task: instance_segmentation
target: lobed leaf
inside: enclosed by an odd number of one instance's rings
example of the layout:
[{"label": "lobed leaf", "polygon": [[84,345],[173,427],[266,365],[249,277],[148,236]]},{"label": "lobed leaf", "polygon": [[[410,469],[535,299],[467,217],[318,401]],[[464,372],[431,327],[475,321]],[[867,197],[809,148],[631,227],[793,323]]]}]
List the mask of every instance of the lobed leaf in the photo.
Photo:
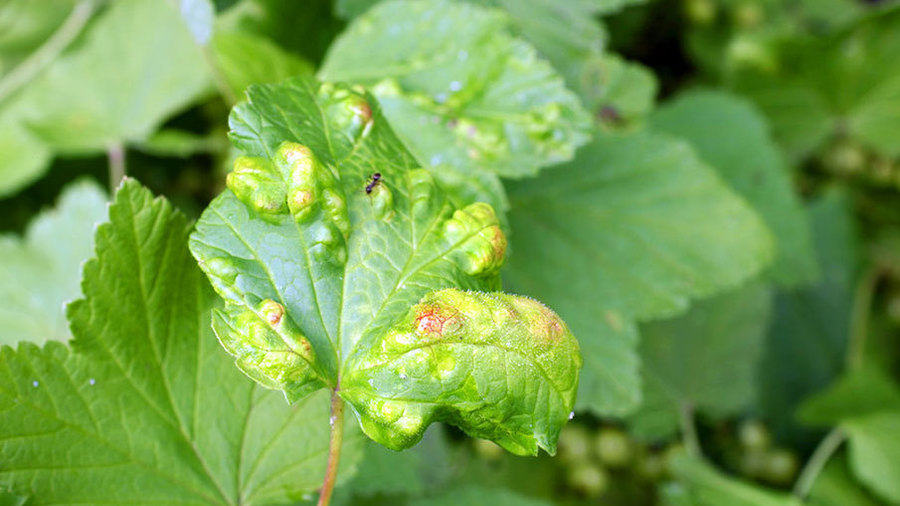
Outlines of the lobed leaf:
[{"label": "lobed leaf", "polygon": [[539,58],[532,46],[507,34],[508,19],[501,12],[463,3],[424,0],[383,2],[354,21],[332,46],[320,72],[324,79],[347,81],[371,86],[399,135],[422,163],[468,174],[487,172],[508,177],[534,175],[541,167],[570,159],[576,147],[588,141],[590,118],[582,108],[577,97],[566,89],[562,79],[549,64]]},{"label": "lobed leaf", "polygon": [[658,131],[675,135],[688,140],[703,160],[718,171],[733,190],[746,198],[763,219],[776,240],[776,256],[768,274],[777,283],[788,287],[814,282],[818,274],[809,223],[799,198],[793,191],[790,171],[769,134],[765,120],[749,102],[725,92],[695,91],[682,94],[656,111],[651,118],[652,127]]},{"label": "lobed leaf", "polygon": [[[388,357],[383,347],[411,317],[411,306],[437,298],[451,305],[464,301],[479,329],[491,328],[485,322],[488,309],[501,300],[521,313],[521,321],[510,323],[519,341],[540,344],[543,334],[526,326],[535,321],[524,309],[530,302],[502,295],[481,295],[460,290],[492,290],[499,287],[498,270],[504,259],[506,241],[491,206],[479,202],[458,210],[447,195],[416,162],[393,133],[374,99],[345,86],[294,79],[278,85],[250,86],[247,103],[235,107],[231,119],[233,141],[247,156],[238,159],[227,181],[228,189],[204,213],[191,240],[191,249],[226,305],[213,319],[217,335],[243,371],[266,387],[282,389],[292,403],[320,387],[334,388],[355,410],[367,435],[395,450],[413,445],[431,421],[448,421],[475,435],[498,437],[511,451],[535,453],[539,445],[552,453],[561,424],[573,407],[579,360],[576,344],[568,331],[562,332],[556,351],[546,356],[550,364],[517,356],[519,369],[485,372],[490,356],[457,364],[452,375],[472,382],[462,393],[454,382],[440,383],[438,376],[410,390],[407,405],[396,401],[392,410],[382,410],[377,399],[398,395],[392,390],[403,384],[399,371],[357,370],[373,360],[407,360],[400,356]],[[552,375],[533,387],[544,394],[561,384],[543,411],[532,411],[536,398],[530,384],[542,367]],[[421,366],[434,369],[448,365],[437,351],[427,347],[413,357],[423,356]],[[500,381],[517,387],[498,397],[488,390]],[[474,409],[489,399],[504,402],[491,411]],[[427,334],[407,337],[425,346]],[[462,327],[459,336],[477,339]],[[565,330],[558,317],[545,317]],[[433,405],[426,414],[423,398]]]},{"label": "lobed leaf", "polygon": [[764,285],[754,283],[747,286],[695,303],[688,312],[674,319],[645,324],[641,328],[640,352],[645,401],[630,422],[631,429],[645,440],[662,439],[677,433],[682,406],[691,406],[709,417],[720,418],[735,415],[749,407],[756,397],[757,371],[769,322],[771,295]]},{"label": "lobed leaf", "polygon": [[47,340],[69,341],[70,335],[64,305],[80,295],[79,287],[81,266],[91,255],[93,248],[93,234],[96,224],[102,221],[106,213],[106,197],[103,190],[93,182],[83,181],[69,185],[62,193],[55,209],[42,213],[31,222],[23,238],[0,234],[0,310],[0,344],[12,345],[19,341],[28,341],[40,344]]},{"label": "lobed leaf", "polygon": [[[85,266],[83,289],[86,298],[69,305],[74,352],[57,342],[41,348],[27,342],[0,350],[0,453],[4,456],[0,485],[32,496],[30,504],[86,503],[127,504],[232,504],[286,502],[319,486],[328,446],[328,400],[326,395],[316,395],[293,407],[286,406],[277,394],[260,389],[237,372],[215,341],[207,321],[215,298],[185,247],[190,225],[180,213],[132,180],[125,181],[109,210],[110,222],[97,229],[97,257]],[[357,457],[358,434],[349,433],[345,441],[345,465],[352,466]]]}]

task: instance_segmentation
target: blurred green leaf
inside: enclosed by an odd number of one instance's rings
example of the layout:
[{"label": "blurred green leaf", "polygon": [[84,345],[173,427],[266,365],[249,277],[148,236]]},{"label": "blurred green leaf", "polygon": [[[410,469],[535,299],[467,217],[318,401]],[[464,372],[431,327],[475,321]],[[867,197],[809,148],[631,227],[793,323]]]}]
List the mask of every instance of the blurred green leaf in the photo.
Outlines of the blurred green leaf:
[{"label": "blurred green leaf", "polygon": [[846,432],[848,437],[850,467],[857,478],[883,499],[894,504],[900,503],[900,441],[900,411],[862,415],[843,422],[841,426]]},{"label": "blurred green leaf", "polygon": [[663,489],[664,504],[682,506],[801,506],[803,502],[790,495],[765,489],[761,487],[723,474],[714,467],[700,459],[692,458],[682,451],[677,451],[671,456],[669,462],[671,471],[678,484],[674,486],[668,486]]},{"label": "blurred green leaf", "polygon": [[641,325],[640,355],[644,388],[644,402],[630,421],[631,430],[643,440],[660,440],[675,434],[678,429],[680,408],[687,405],[707,416],[720,418],[738,414],[755,400],[758,363],[762,353],[771,307],[770,291],[758,282],[694,304],[687,313],[674,319]]},{"label": "blurred green leaf", "polygon": [[770,138],[765,120],[750,103],[736,96],[720,91],[696,91],[683,94],[666,104],[653,114],[651,121],[653,128],[688,140],[703,160],[716,169],[733,189],[748,200],[760,214],[776,238],[776,256],[769,275],[779,284],[789,286],[807,284],[815,280],[818,275],[810,228],[805,210],[793,189],[789,170],[777,148]]},{"label": "blurred green leaf", "polygon": [[0,110],[0,197],[5,197],[15,193],[42,175],[50,163],[52,156],[52,151],[14,118],[6,117]]},{"label": "blurred green leaf", "polygon": [[772,326],[768,335],[760,372],[760,413],[772,426],[780,439],[789,439],[802,446],[818,442],[818,436],[800,430],[794,418],[797,406],[809,395],[824,388],[843,371],[853,300],[858,259],[856,227],[848,200],[841,192],[827,192],[812,203],[809,208],[815,248],[822,275],[818,284],[808,288],[782,291],[777,294]]},{"label": "blurred green leaf", "polygon": [[29,226],[23,239],[9,235],[0,236],[0,309],[0,344],[13,344],[19,341],[28,341],[40,344],[47,340],[69,341],[70,336],[64,305],[80,295],[81,264],[90,257],[93,250],[93,235],[96,224],[104,220],[106,213],[106,195],[94,182],[85,181],[68,186],[61,195],[55,209],[40,214]]},{"label": "blurred green leaf", "polygon": [[818,476],[810,492],[808,502],[812,506],[879,506],[881,503],[872,498],[854,479],[850,472],[845,458],[842,456],[831,459],[827,465]]},{"label": "blurred green leaf", "polygon": [[584,365],[580,376],[578,394],[575,407],[579,411],[588,411],[598,416],[624,415],[635,409],[641,401],[641,381],[638,369],[640,361],[637,352],[638,334],[636,324],[619,312],[610,310],[603,313],[602,317],[592,320],[590,329],[585,325],[584,330],[590,332],[579,338]]},{"label": "blurred green leaf", "polygon": [[[72,326],[74,352],[61,343],[49,343],[42,349],[30,343],[0,348],[0,451],[4,458],[0,485],[32,496],[31,504],[81,503],[86,504],[186,503],[197,504],[277,503],[290,501],[318,488],[327,456],[329,406],[328,395],[316,395],[291,408],[279,393],[259,388],[239,373],[214,338],[208,323],[214,297],[186,247],[191,224],[164,200],[155,198],[132,179],[125,181],[109,210],[110,222],[99,227],[96,236],[97,257],[84,266],[84,298],[69,305],[68,316]],[[347,477],[359,454],[360,432],[350,431],[344,438],[342,479]]]},{"label": "blurred green leaf", "polygon": [[807,399],[798,411],[798,418],[804,423],[814,425],[830,426],[845,420],[880,412],[900,412],[900,386],[883,372],[874,368],[865,368],[847,373],[823,391]]},{"label": "blurred green leaf", "polygon": [[76,3],[76,0],[43,0],[39,2],[32,0],[0,0],[0,76],[4,76],[9,70],[18,64],[47,40],[58,27],[62,25]]},{"label": "blurred green leaf", "polygon": [[242,99],[245,89],[251,84],[273,83],[295,76],[313,76],[313,69],[311,64],[288,52],[266,38],[246,33],[220,31],[215,34],[212,44],[213,57],[218,68],[235,97]]},{"label": "blurred green leaf", "polygon": [[179,4],[179,8],[182,18],[188,27],[193,37],[197,44],[204,46],[209,42],[213,35],[213,26],[215,19],[215,8],[211,0],[178,0]]},{"label": "blurred green leaf", "polygon": [[760,271],[771,258],[771,239],[761,220],[698,159],[685,143],[646,133],[603,135],[581,150],[574,161],[544,173],[538,178],[509,185],[513,208],[510,215],[513,241],[505,278],[512,290],[543,299],[564,317],[584,348],[586,368],[596,381],[616,383],[591,386],[591,391],[605,391],[602,403],[590,400],[595,410],[622,415],[635,408],[639,397],[633,318],[653,318],[675,314],[686,309],[689,298],[704,296],[736,285]]},{"label": "blurred green leaf", "polygon": [[433,497],[411,501],[409,506],[446,506],[469,505],[514,506],[551,506],[549,502],[542,500],[518,495],[511,491],[498,488],[491,488],[475,485],[465,485],[453,488]]},{"label": "blurred green leaf", "polygon": [[651,70],[636,63],[629,62],[613,54],[607,54],[602,57],[591,61],[585,71],[590,77],[583,80],[580,88],[582,96],[588,106],[602,123],[609,127],[629,126],[640,123],[653,109],[658,89],[658,84],[655,76]]},{"label": "blurred green leaf", "polygon": [[109,145],[143,140],[166,118],[195,100],[208,89],[209,82],[205,63],[196,44],[175,9],[167,2],[155,0],[120,0],[113,3],[92,25],[84,40],[56,61],[22,91],[6,111],[34,131],[45,142],[61,153],[76,154],[104,151]]},{"label": "blurred green leaf", "polygon": [[499,11],[446,1],[388,1],[356,19],[331,48],[320,73],[325,79],[346,81],[371,86],[392,125],[417,158],[426,166],[447,166],[471,175],[486,171],[509,177],[533,175],[543,166],[571,159],[575,148],[588,140],[590,119],[575,95],[566,89],[562,79],[547,62],[540,60],[532,46],[507,34],[508,19]]},{"label": "blurred green leaf", "polygon": [[847,135],[883,156],[900,157],[900,143],[896,142],[900,129],[900,63],[896,56],[900,51],[900,9],[893,8],[865,18],[850,28],[828,38],[792,38],[777,46],[778,66],[772,71],[747,71],[734,78],[735,87],[756,101],[771,120],[776,137],[794,158],[801,158],[820,146],[830,135]]}]

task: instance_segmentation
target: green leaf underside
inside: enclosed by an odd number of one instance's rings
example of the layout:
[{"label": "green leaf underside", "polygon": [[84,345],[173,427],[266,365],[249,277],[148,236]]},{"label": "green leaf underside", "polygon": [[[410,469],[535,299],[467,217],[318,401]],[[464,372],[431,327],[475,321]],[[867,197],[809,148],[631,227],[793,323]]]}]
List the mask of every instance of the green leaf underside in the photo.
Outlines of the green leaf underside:
[{"label": "green leaf underside", "polygon": [[[390,128],[373,98],[344,87],[296,79],[278,85],[250,86],[248,103],[237,106],[231,115],[232,141],[248,156],[239,159],[227,182],[230,189],[217,198],[203,215],[191,240],[192,251],[227,305],[214,321],[220,341],[237,359],[238,367],[267,387],[283,389],[291,402],[320,387],[336,387],[355,409],[368,436],[395,450],[415,444],[430,421],[449,420],[475,436],[496,437],[506,429],[515,434],[529,416],[533,432],[516,444],[508,441],[510,451],[536,453],[536,444],[552,452],[561,423],[574,404],[578,354],[574,340],[566,329],[552,370],[559,372],[541,382],[540,389],[565,383],[571,390],[557,392],[553,411],[531,412],[524,390],[512,388],[503,411],[509,420],[487,430],[486,415],[466,409],[490,394],[496,378],[479,373],[483,364],[459,364],[459,371],[471,371],[465,397],[452,397],[453,386],[442,399],[440,378],[436,376],[416,387],[432,394],[434,413],[413,418],[421,403],[409,403],[392,409],[372,409],[386,397],[400,394],[382,389],[403,384],[398,373],[392,385],[383,385],[374,376],[384,371],[356,369],[362,363],[378,361],[385,365],[393,358],[383,346],[413,305],[428,294],[442,289],[491,290],[499,287],[498,271],[507,244],[490,205],[476,203],[457,210],[426,170],[420,169]],[[532,379],[544,356],[521,355],[522,367],[502,380],[519,386]],[[440,300],[462,302],[483,297],[505,298],[455,290],[439,293]],[[433,351],[427,365],[437,368],[445,355],[453,357],[456,352]],[[521,338],[539,342],[541,334],[517,330]],[[479,336],[461,331],[457,337],[474,345]],[[510,299],[511,303],[527,305],[526,299]],[[371,176],[377,172],[382,176],[374,185]],[[486,346],[485,353],[501,353]],[[562,323],[554,314],[548,321]]]},{"label": "green leaf underside", "polygon": [[208,74],[202,56],[174,5],[156,0],[121,0],[115,2],[93,23],[83,42],[59,58],[21,92],[3,115],[10,114],[36,133],[41,140],[60,152],[77,153],[104,151],[109,144],[142,140],[166,117],[185,106],[208,88]]},{"label": "green leaf underside", "polygon": [[[41,348],[27,342],[0,350],[0,452],[3,456],[0,485],[32,496],[30,504],[84,503],[89,504],[253,504],[291,501],[319,486],[328,448],[328,397],[323,392],[289,408],[279,394],[259,388],[236,371],[215,340],[207,322],[214,297],[185,247],[190,226],[185,218],[130,179],[122,186],[110,211],[110,222],[97,229],[98,258],[86,264],[83,289],[86,298],[69,305],[75,352],[56,342]],[[359,432],[348,434],[343,453],[348,467],[358,459]]]},{"label": "green leaf underside", "polygon": [[585,354],[588,373],[606,382],[607,400],[592,400],[593,409],[620,415],[635,408],[640,396],[633,317],[650,318],[675,314],[685,309],[689,298],[703,296],[739,283],[761,269],[771,256],[771,241],[761,221],[704,166],[683,143],[647,133],[602,135],[580,151],[576,160],[531,180],[509,185],[513,207],[510,217],[515,243],[504,276],[513,290],[539,298],[555,308],[568,323],[584,349],[604,352]]},{"label": "green leaf underside", "polygon": [[80,296],[79,288],[81,265],[92,253],[94,227],[106,217],[106,195],[95,183],[84,181],[68,186],[63,192],[55,209],[41,214],[30,225],[24,237],[0,236],[0,311],[0,344],[13,344],[19,341],[42,343],[47,340],[68,341],[70,334],[65,316],[64,304]]},{"label": "green leaf underside", "polygon": [[358,18],[333,45],[319,74],[324,78],[370,85],[398,134],[422,163],[432,167],[443,165],[468,174],[487,172],[509,177],[520,177],[535,174],[540,167],[570,159],[576,147],[587,141],[590,119],[574,94],[566,90],[561,76],[546,62],[539,58],[532,46],[507,34],[508,21],[502,12],[462,3],[427,1],[386,1]]},{"label": "green leaf underside", "polygon": [[4,197],[14,194],[41,176],[49,165],[52,157],[51,150],[15,119],[0,111],[0,160],[4,160],[0,167],[0,197]]},{"label": "green leaf underside", "polygon": [[724,92],[695,91],[681,95],[655,112],[651,120],[653,129],[684,138],[690,142],[702,159],[716,169],[732,189],[748,200],[760,214],[776,238],[776,257],[769,275],[781,285],[794,286],[815,280],[817,272],[809,224],[800,201],[793,192],[789,171],[776,146],[769,136],[765,120],[746,100]]},{"label": "green leaf underside", "polygon": [[721,473],[714,467],[702,460],[691,457],[681,451],[675,453],[669,461],[673,476],[678,481],[677,485],[666,487],[663,494],[665,504],[675,506],[800,506],[802,502],[790,495],[783,493],[777,493],[728,476]]},{"label": "green leaf underside", "polygon": [[640,352],[644,385],[644,401],[639,411],[630,421],[630,429],[643,439],[656,440],[666,438],[678,432],[679,411],[683,405],[691,405],[708,416],[720,418],[739,413],[755,400],[756,370],[762,353],[771,305],[770,291],[760,284],[752,284],[694,304],[687,313],[674,319],[646,324],[641,327]]}]

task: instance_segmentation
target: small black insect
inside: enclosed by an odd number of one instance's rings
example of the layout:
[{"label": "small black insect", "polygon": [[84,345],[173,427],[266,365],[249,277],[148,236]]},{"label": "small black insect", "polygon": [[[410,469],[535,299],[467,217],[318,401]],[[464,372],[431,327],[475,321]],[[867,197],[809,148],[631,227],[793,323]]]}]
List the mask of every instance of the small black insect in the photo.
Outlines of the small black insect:
[{"label": "small black insect", "polygon": [[371,194],[372,191],[379,182],[381,178],[381,174],[377,172],[371,176],[371,181],[366,185],[365,190],[366,194]]}]

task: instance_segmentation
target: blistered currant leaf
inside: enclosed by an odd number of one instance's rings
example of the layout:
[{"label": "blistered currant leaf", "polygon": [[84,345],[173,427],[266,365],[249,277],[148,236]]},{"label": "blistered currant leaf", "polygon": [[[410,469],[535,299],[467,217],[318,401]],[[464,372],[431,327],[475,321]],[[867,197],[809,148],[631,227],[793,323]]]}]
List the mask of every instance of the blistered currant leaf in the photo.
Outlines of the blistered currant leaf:
[{"label": "blistered currant leaf", "polygon": [[[531,299],[499,293],[483,293],[446,289],[426,296],[361,354],[348,363],[340,393],[360,411],[363,431],[390,448],[400,450],[415,444],[432,420],[446,420],[460,426],[472,436],[492,440],[513,453],[536,454],[538,446],[554,453],[557,435],[568,418],[576,394],[578,371],[581,366],[577,342],[559,317],[544,305]],[[545,417],[534,417],[539,412],[550,413]]]},{"label": "blistered currant leaf", "polygon": [[450,1],[408,0],[381,3],[354,21],[332,46],[320,72],[322,78],[370,85],[398,134],[422,163],[432,167],[442,165],[468,173],[488,172],[507,177],[520,177],[534,174],[543,166],[571,159],[575,149],[589,140],[590,118],[575,95],[565,88],[562,76],[537,54],[533,46],[507,33],[509,20],[503,11]]},{"label": "blistered currant leaf", "polygon": [[[215,314],[213,326],[222,345],[236,358],[237,366],[263,386],[283,390],[292,403],[320,387],[334,388],[354,408],[367,435],[396,450],[415,444],[431,421],[448,421],[479,437],[493,437],[513,452],[534,454],[539,446],[552,453],[560,427],[573,407],[580,361],[577,345],[562,321],[537,302],[497,293],[480,293],[499,289],[498,271],[505,257],[506,240],[492,206],[481,202],[458,208],[427,170],[421,168],[392,131],[373,96],[347,86],[295,79],[276,85],[250,86],[247,102],[236,107],[230,119],[232,140],[244,153],[226,180],[228,189],[205,210],[191,239],[191,249],[226,306]],[[446,341],[435,340],[438,315],[416,333],[419,310],[436,305],[460,315]],[[452,378],[415,376],[416,387],[407,387],[414,371],[402,372],[416,356],[418,366],[449,374]],[[395,343],[402,333],[412,346],[407,357]]]}]

